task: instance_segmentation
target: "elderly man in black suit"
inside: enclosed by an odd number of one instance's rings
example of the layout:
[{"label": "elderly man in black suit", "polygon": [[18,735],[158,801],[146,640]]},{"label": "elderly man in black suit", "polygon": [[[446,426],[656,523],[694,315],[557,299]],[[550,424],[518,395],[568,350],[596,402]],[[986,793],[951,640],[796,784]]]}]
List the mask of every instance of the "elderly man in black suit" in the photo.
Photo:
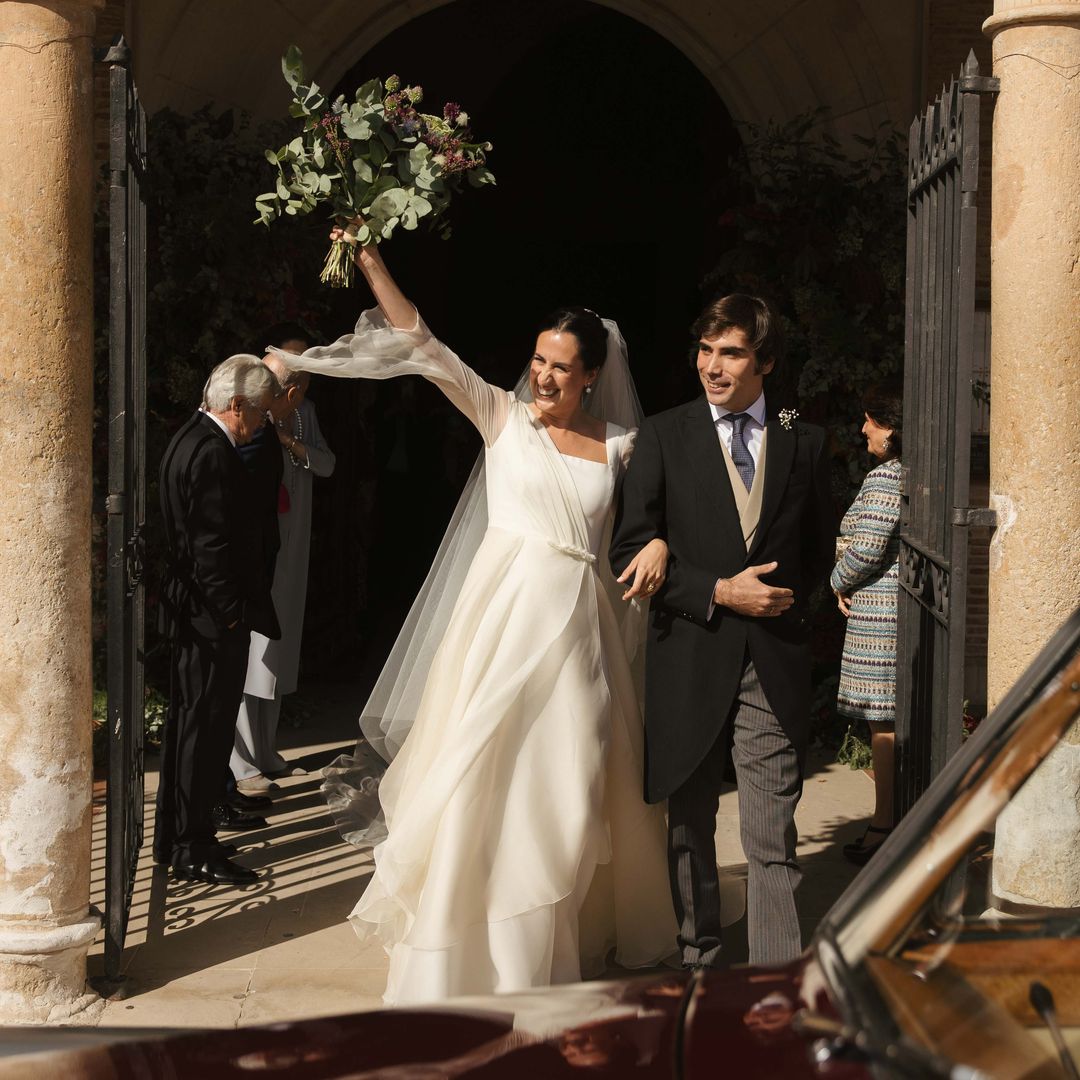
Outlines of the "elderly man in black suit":
[{"label": "elderly man in black suit", "polygon": [[160,467],[160,495],[168,547],[168,566],[163,596],[172,655],[172,686],[163,747],[155,829],[155,858],[169,862],[176,877],[213,883],[241,884],[256,880],[257,874],[231,862],[215,838],[214,807],[222,801],[237,712],[244,683],[250,634],[253,630],[275,638],[279,632],[264,564],[263,519],[254,486],[237,452],[263,424],[272,399],[281,389],[259,357],[237,354],[215,368],[206,386],[203,410],[197,411],[173,437]]},{"label": "elderly man in black suit", "polygon": [[799,422],[791,410],[771,416],[765,404],[764,381],[780,359],[776,317],[761,299],[735,293],[709,305],[694,325],[698,372],[705,396],[643,422],[623,488],[610,552],[616,575],[645,543],[658,536],[670,545],[667,578],[652,597],[646,664],[646,800],[668,800],[671,886],[686,967],[715,966],[721,964],[721,928],[715,833],[720,787],[729,746],[738,783],[742,842],[748,865],[747,907],[750,962],[766,964],[787,962],[802,950],[794,893],[799,880],[794,813],[800,796],[809,717],[810,663],[806,601],[831,564],[835,533],[823,429]]}]

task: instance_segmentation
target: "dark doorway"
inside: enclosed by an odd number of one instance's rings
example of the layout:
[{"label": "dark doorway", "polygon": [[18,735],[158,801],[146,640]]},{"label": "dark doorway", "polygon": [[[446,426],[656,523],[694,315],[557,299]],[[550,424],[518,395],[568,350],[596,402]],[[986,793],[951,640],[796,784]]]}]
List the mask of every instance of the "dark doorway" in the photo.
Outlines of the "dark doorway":
[{"label": "dark doorway", "polygon": [[[694,393],[687,357],[687,328],[700,305],[699,282],[716,258],[719,184],[739,140],[734,125],[710,84],[680,51],[644,24],[584,0],[458,0],[408,23],[359,59],[333,92],[349,95],[365,80],[397,73],[404,82],[423,83],[426,107],[436,113],[450,99],[469,110],[476,133],[495,144],[489,161],[498,186],[465,194],[451,210],[455,235],[446,243],[427,233],[397,233],[384,252],[388,263],[435,333],[492,382],[512,386],[530,355],[537,319],[561,303],[580,303],[620,322],[646,412],[674,405]],[[323,428],[339,456],[338,474],[316,496],[305,668],[340,657],[345,623],[360,627],[368,662],[378,665],[421,581],[480,446],[478,437],[435,388],[416,379],[362,384],[323,380],[312,388]],[[346,331],[370,298],[362,287],[334,298],[333,324],[321,328],[328,337]]]}]

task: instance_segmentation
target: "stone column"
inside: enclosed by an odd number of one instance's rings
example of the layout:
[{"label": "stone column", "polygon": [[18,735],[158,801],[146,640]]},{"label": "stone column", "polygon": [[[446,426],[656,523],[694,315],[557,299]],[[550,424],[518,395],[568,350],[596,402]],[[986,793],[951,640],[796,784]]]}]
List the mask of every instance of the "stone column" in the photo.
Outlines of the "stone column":
[{"label": "stone column", "polygon": [[[994,15],[983,26],[993,40],[994,73],[1002,82],[993,127],[991,498],[999,523],[990,551],[988,697],[993,707],[1080,600],[1080,0],[996,0]],[[1075,730],[1025,788],[998,824],[994,863],[994,892],[1013,904],[1080,909],[1080,734]]]},{"label": "stone column", "polygon": [[96,0],[0,1],[0,194],[0,397],[4,402],[0,436],[0,691],[0,1023],[71,1022],[85,1016],[96,997],[85,988],[86,955],[100,922],[89,914],[92,769],[91,753],[90,562],[92,359],[92,45]]}]

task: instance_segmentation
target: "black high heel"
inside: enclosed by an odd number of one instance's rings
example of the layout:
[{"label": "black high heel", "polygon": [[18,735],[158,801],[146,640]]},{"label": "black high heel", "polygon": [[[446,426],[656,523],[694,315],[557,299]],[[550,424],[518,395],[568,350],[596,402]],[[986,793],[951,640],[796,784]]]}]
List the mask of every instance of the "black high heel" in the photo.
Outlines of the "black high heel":
[{"label": "black high heel", "polygon": [[[892,827],[879,827],[868,825],[863,834],[857,841],[843,846],[842,851],[845,858],[859,866],[865,865],[883,843],[885,839],[892,831]],[[871,833],[882,835],[880,840],[867,844],[867,839]]]}]

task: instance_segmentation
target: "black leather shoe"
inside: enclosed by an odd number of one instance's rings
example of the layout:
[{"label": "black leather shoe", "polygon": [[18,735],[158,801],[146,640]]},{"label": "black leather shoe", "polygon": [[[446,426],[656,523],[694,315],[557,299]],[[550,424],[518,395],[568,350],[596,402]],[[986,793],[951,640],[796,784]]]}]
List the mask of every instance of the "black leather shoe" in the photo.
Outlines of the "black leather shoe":
[{"label": "black leather shoe", "polygon": [[248,831],[267,827],[267,822],[265,818],[240,811],[230,806],[222,804],[214,808],[211,818],[212,823],[215,829],[223,829],[229,831]]},{"label": "black leather shoe", "polygon": [[236,790],[228,794],[226,798],[226,804],[234,809],[244,812],[250,812],[268,809],[274,804],[268,796],[248,796]]},{"label": "black leather shoe", "polygon": [[213,852],[201,861],[184,858],[179,860],[172,865],[172,875],[181,880],[198,881],[210,884],[223,884],[240,885],[253,883],[258,880],[258,875],[252,870],[236,865],[223,856]]}]

